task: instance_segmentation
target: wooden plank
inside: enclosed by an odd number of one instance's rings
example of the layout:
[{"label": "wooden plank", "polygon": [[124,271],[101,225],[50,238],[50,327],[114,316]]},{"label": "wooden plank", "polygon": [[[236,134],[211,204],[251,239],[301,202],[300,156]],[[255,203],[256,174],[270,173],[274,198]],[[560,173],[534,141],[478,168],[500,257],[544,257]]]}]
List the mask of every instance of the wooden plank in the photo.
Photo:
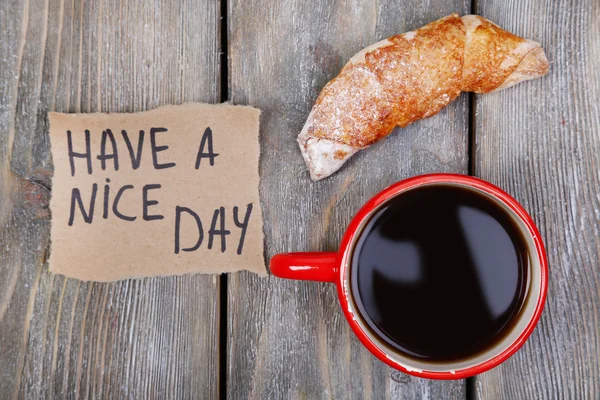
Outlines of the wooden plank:
[{"label": "wooden plank", "polygon": [[46,113],[53,110],[67,112],[134,111],[152,108],[163,104],[190,101],[219,102],[219,47],[220,13],[218,1],[156,1],[9,0],[0,2],[1,41],[0,48],[0,351],[0,397],[28,398],[57,397],[164,398],[168,395],[179,398],[216,397],[218,393],[219,279],[213,276],[189,276],[126,281],[109,284],[86,283],[48,274],[47,269],[50,219],[48,205],[52,163],[50,158]]},{"label": "wooden plank", "polygon": [[547,53],[551,67],[549,75],[541,80],[521,84],[509,90],[477,97],[476,150],[476,174],[502,187],[515,196],[529,211],[538,225],[547,247],[550,271],[549,292],[545,311],[537,328],[530,339],[518,353],[500,367],[477,378],[476,395],[482,399],[504,398],[509,399],[600,399],[600,250],[600,75],[597,68],[600,63],[600,3],[596,1],[567,1],[563,2],[480,0],[478,12],[514,33],[541,42]]},{"label": "wooden plank", "polygon": [[[377,40],[418,27],[453,12],[467,13],[469,2],[456,1],[428,3],[416,6],[408,1],[357,2],[334,1],[310,2],[288,0],[275,3],[261,0],[235,1],[228,2],[230,97],[235,103],[256,105],[262,109],[261,193],[264,213],[267,257],[285,251],[335,251],[350,218],[366,200],[389,184],[410,176],[433,171],[468,172],[468,97],[463,96],[438,115],[394,134],[353,158],[343,169],[329,179],[316,183],[310,181],[296,142],[296,138],[320,89],[334,76],[354,53]],[[433,382],[401,375],[400,383],[390,379],[390,369],[367,351],[353,335],[340,310],[334,286],[330,284],[281,280],[273,277],[259,278],[247,273],[237,273],[229,278],[228,318],[227,394],[231,399],[306,398],[462,398],[466,395],[464,381]]]}]

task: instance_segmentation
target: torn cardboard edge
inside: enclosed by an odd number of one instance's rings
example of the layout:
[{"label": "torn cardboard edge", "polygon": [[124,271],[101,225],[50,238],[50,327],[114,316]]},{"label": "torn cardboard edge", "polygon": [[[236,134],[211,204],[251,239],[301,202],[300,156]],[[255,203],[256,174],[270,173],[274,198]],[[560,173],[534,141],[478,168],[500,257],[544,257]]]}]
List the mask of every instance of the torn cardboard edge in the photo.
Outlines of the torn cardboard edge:
[{"label": "torn cardboard edge", "polygon": [[260,110],[247,106],[224,104],[215,105],[187,103],[179,106],[165,106],[137,113],[49,114],[51,149],[55,167],[51,203],[52,213],[50,271],[86,281],[113,281],[122,279],[204,273],[220,273],[247,270],[265,277],[264,236],[259,191],[259,164],[260,154],[259,131]]}]

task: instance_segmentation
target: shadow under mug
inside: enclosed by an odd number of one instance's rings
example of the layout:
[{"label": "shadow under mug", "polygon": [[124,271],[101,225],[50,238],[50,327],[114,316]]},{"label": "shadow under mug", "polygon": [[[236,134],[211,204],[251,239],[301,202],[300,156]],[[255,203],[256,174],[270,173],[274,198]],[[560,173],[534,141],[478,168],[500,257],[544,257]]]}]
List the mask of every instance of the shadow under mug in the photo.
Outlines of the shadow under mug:
[{"label": "shadow under mug", "polygon": [[[335,283],[343,312],[354,333],[368,350],[381,360],[396,369],[415,376],[432,379],[463,379],[486,371],[505,361],[521,347],[532,332],[541,315],[546,298],[548,279],[548,271],[546,255],[540,235],[532,219],[520,204],[504,191],[489,183],[473,177],[453,174],[429,174],[406,179],[388,187],[369,200],[358,212],[352,220],[348,227],[337,252],[288,253],[275,255],[270,262],[270,269],[273,275],[281,278],[329,282]],[[501,340],[485,351],[464,360],[441,363],[431,363],[411,358],[387,345],[384,340],[376,335],[367,326],[359,312],[352,297],[349,271],[353,250],[364,227],[374,213],[382,204],[406,191],[425,185],[437,185],[435,184],[457,185],[481,192],[502,207],[512,216],[525,236],[531,257],[528,274],[529,279],[528,292],[524,303],[512,327]]]}]

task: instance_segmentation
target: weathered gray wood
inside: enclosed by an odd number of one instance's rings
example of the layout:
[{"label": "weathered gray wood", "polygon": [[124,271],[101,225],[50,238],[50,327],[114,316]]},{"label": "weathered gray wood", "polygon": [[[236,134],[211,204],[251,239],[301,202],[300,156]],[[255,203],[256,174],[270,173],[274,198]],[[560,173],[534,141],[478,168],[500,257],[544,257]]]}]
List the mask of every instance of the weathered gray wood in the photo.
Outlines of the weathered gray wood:
[{"label": "weathered gray wood", "polygon": [[[415,4],[409,1],[319,1],[229,1],[229,48],[230,96],[234,103],[255,105],[263,109],[262,124],[261,194],[264,214],[267,258],[278,252],[334,250],[350,218],[366,200],[389,184],[413,175],[437,171],[468,172],[468,114],[467,97],[463,96],[438,115],[394,134],[353,158],[340,172],[321,182],[311,183],[296,143],[296,138],[320,89],[334,76],[354,53],[379,39],[410,30],[455,11],[466,14],[470,3],[458,1]],[[404,376],[400,384],[390,379],[390,369],[367,351],[353,335],[341,312],[333,284],[286,281],[272,277],[262,278],[239,272],[229,278],[228,320],[227,393],[231,399],[316,398],[464,398],[464,381],[435,382]]]},{"label": "weathered gray wood", "polygon": [[549,259],[550,275],[548,301],[540,323],[530,339],[520,351],[503,365],[477,378],[476,395],[482,399],[600,399],[600,106],[600,1],[516,1],[480,0],[479,13],[515,33],[541,42],[547,53],[551,66],[550,74],[541,80],[525,83],[500,93],[479,96],[477,101],[476,152],[476,174],[504,188],[515,196],[529,211],[537,223],[545,240]]},{"label": "weathered gray wood", "polygon": [[0,215],[0,398],[31,398],[103,397],[120,398],[215,398],[218,392],[218,349],[219,279],[212,276],[189,276],[128,281],[110,284],[85,283],[48,274],[46,261],[48,253],[50,219],[48,205],[51,168],[46,113],[52,110],[67,112],[134,111],[187,101],[219,102],[219,3],[211,0],[158,2],[153,1],[7,0],[0,3]]}]

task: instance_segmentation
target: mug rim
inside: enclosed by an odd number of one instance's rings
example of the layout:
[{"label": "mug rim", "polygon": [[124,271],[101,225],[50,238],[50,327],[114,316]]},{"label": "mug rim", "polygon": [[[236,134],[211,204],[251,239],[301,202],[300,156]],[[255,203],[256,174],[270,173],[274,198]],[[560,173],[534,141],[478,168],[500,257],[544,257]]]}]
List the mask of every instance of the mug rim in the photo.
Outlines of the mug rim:
[{"label": "mug rim", "polygon": [[[523,207],[513,197],[493,184],[471,176],[466,175],[442,173],[436,173],[417,176],[400,181],[387,187],[368,200],[355,215],[348,226],[341,242],[339,250],[340,257],[338,273],[335,281],[337,288],[339,300],[346,318],[354,333],[368,350],[385,363],[396,369],[417,377],[433,379],[461,379],[482,373],[502,363],[516,352],[525,342],[532,333],[540,318],[544,307],[547,294],[548,278],[548,270],[546,252],[539,232],[533,220]],[[525,225],[534,244],[539,263],[540,275],[540,287],[530,289],[540,294],[533,313],[524,329],[519,333],[518,337],[496,355],[472,366],[454,371],[429,371],[416,368],[398,362],[390,357],[386,351],[372,341],[357,321],[352,312],[351,299],[348,285],[350,280],[346,278],[353,246],[352,245],[361,233],[361,226],[371,215],[371,213],[385,202],[403,192],[420,186],[439,183],[449,183],[462,185],[480,190],[507,206],[520,221]]]}]

